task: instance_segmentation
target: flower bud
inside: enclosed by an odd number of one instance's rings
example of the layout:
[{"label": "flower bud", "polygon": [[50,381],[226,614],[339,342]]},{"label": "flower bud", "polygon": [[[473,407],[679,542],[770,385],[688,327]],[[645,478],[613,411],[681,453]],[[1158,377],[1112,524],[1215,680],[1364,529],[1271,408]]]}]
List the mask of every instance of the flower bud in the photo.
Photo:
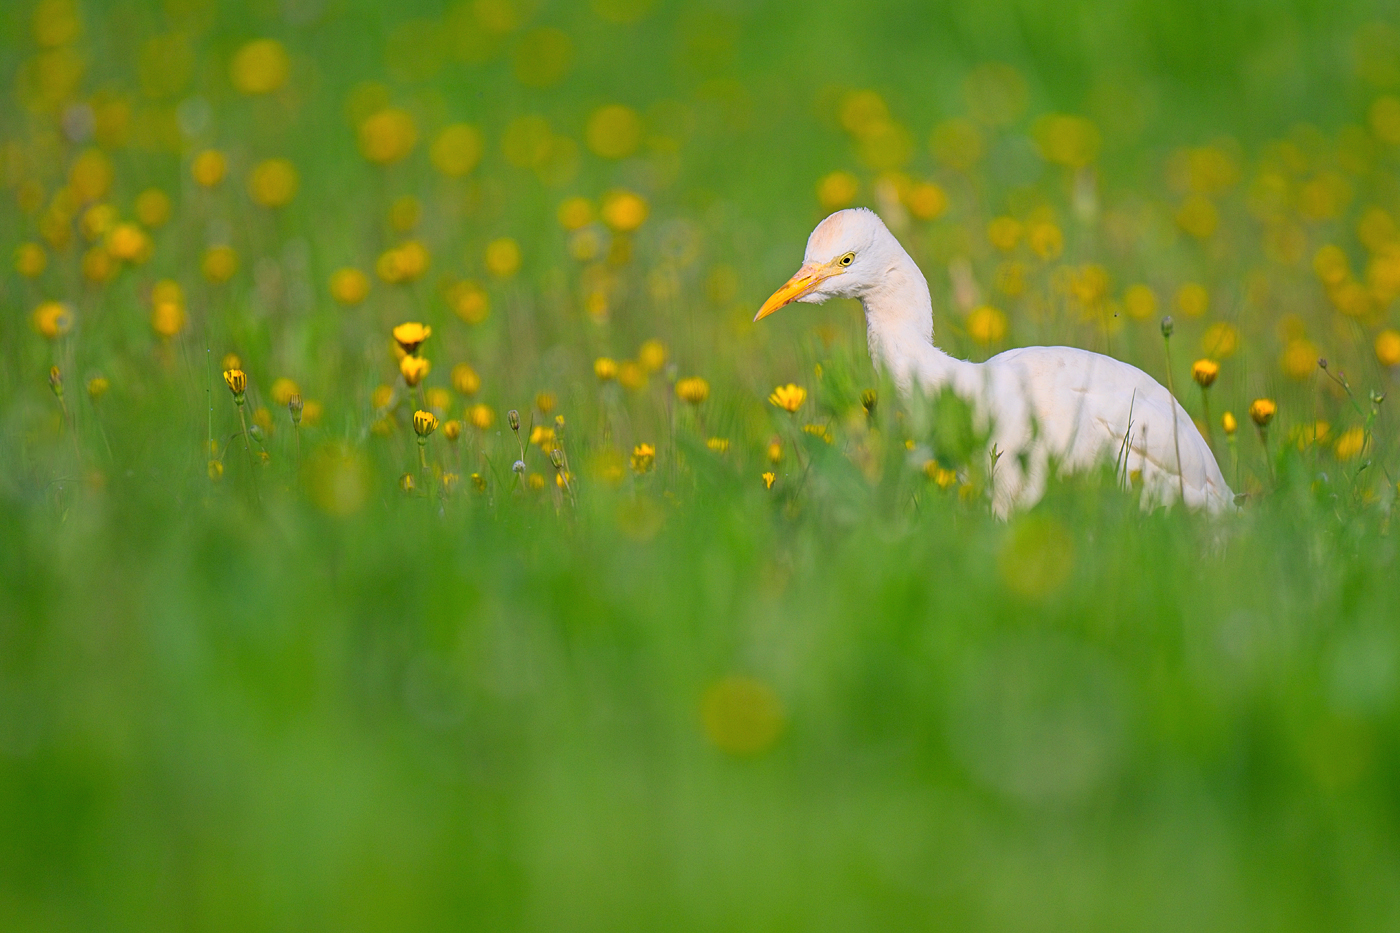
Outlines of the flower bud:
[{"label": "flower bud", "polygon": [[299,393],[293,393],[288,400],[288,408],[293,424],[298,426],[301,422],[304,405],[302,397]]},{"label": "flower bud", "polygon": [[1174,328],[1174,322],[1172,317],[1169,315],[1163,318],[1161,322],[1161,331],[1165,339],[1166,338],[1171,338]]},{"label": "flower bud", "polygon": [[563,465],[563,455],[561,450],[557,448],[550,451],[549,457],[552,464],[556,469],[562,469]]},{"label": "flower bud", "polygon": [[418,410],[413,416],[413,427],[420,439],[425,439],[437,429],[439,422],[437,417],[430,411]]},{"label": "flower bud", "polygon": [[510,409],[507,414],[509,425],[512,431],[518,433],[520,426],[520,419],[518,411],[514,409]]},{"label": "flower bud", "polygon": [[223,377],[235,400],[239,405],[243,405],[247,384],[247,376],[241,369],[235,369],[224,370]]},{"label": "flower bud", "polygon": [[58,366],[54,365],[49,372],[49,383],[55,395],[62,399],[63,393],[63,384],[61,371]]}]

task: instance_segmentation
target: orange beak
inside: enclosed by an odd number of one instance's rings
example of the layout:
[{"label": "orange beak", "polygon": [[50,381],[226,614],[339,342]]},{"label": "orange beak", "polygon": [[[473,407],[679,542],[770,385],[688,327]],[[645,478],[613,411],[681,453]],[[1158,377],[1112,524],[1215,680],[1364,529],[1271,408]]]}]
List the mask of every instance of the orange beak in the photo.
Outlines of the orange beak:
[{"label": "orange beak", "polygon": [[828,271],[816,266],[804,266],[794,276],[767,299],[754,318],[755,323],[808,293],[817,285],[832,274]]}]

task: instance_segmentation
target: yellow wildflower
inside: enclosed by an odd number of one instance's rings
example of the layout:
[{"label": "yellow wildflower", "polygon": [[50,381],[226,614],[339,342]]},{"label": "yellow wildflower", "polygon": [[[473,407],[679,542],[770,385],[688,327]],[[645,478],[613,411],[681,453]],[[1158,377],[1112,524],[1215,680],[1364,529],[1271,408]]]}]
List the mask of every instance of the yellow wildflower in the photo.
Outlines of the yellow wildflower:
[{"label": "yellow wildflower", "polygon": [[469,419],[473,426],[482,431],[488,430],[494,423],[495,419],[495,415],[493,411],[488,405],[478,403],[471,408],[469,414]]},{"label": "yellow wildflower", "polygon": [[1339,461],[1345,462],[1353,459],[1362,454],[1367,445],[1368,439],[1362,427],[1352,427],[1339,436],[1334,447],[1334,454]]},{"label": "yellow wildflower", "polygon": [[287,80],[290,69],[289,57],[284,47],[274,39],[260,39],[248,43],[241,47],[231,61],[231,76],[234,87],[243,93],[251,95],[260,95],[272,92],[283,86]]},{"label": "yellow wildflower", "polygon": [[467,363],[459,363],[452,369],[451,380],[453,387],[457,392],[465,397],[469,397],[473,395],[480,389],[481,381],[479,376],[473,368]]},{"label": "yellow wildflower", "polygon": [[642,367],[649,373],[659,371],[665,364],[668,354],[665,344],[656,339],[651,339],[644,342],[639,349],[638,360]]},{"label": "yellow wildflower", "polygon": [[47,255],[43,247],[36,243],[28,242],[20,245],[17,249],[15,255],[15,269],[22,276],[28,278],[36,278],[43,273],[47,266]]},{"label": "yellow wildflower", "polygon": [[443,429],[444,437],[450,442],[454,443],[459,440],[462,429],[462,422],[456,419],[447,421],[443,425]]},{"label": "yellow wildflower", "polygon": [[649,210],[647,203],[642,197],[629,191],[619,190],[608,193],[603,199],[601,215],[605,223],[615,231],[622,233],[632,232],[639,228],[647,218]]},{"label": "yellow wildflower", "polygon": [[111,386],[108,379],[99,375],[90,379],[87,384],[87,389],[89,396],[94,403],[101,399],[107,392]]},{"label": "yellow wildflower", "polygon": [[418,410],[413,414],[413,426],[416,434],[421,438],[425,439],[437,429],[439,422],[437,416],[430,411]]},{"label": "yellow wildflower", "polygon": [[370,281],[367,275],[357,268],[348,267],[337,270],[331,277],[329,285],[331,296],[343,306],[355,306],[366,298],[370,289]]},{"label": "yellow wildflower", "polygon": [[165,338],[172,338],[180,333],[186,325],[186,316],[183,306],[179,303],[167,300],[157,302],[154,306],[151,320],[153,329],[161,336]]},{"label": "yellow wildflower", "polygon": [[480,133],[473,127],[465,124],[453,124],[444,129],[430,148],[429,154],[431,162],[438,171],[449,177],[461,177],[469,174],[479,161],[482,151],[482,142]]},{"label": "yellow wildflower", "polygon": [[624,361],[619,365],[618,374],[618,382],[625,390],[636,391],[645,387],[647,382],[647,372],[639,363],[631,361]]},{"label": "yellow wildflower", "polygon": [[238,255],[232,247],[225,245],[216,245],[208,249],[204,254],[201,261],[201,270],[206,280],[213,284],[221,284],[230,280],[238,269]]},{"label": "yellow wildflower", "polygon": [[406,322],[393,328],[392,334],[395,340],[406,354],[414,354],[418,349],[431,335],[432,331],[431,327],[417,322]]},{"label": "yellow wildflower", "polygon": [[617,364],[613,359],[606,357],[599,357],[594,362],[594,373],[596,378],[601,382],[607,382],[616,379],[618,372],[618,368]]},{"label": "yellow wildflower", "polygon": [[557,402],[556,396],[551,392],[541,392],[536,395],[535,404],[542,414],[547,415],[553,410]]},{"label": "yellow wildflower", "polygon": [[727,452],[730,446],[730,440],[718,437],[712,437],[706,440],[707,448],[716,453],[723,454]]},{"label": "yellow wildflower", "polygon": [[481,324],[489,316],[490,306],[489,294],[474,280],[464,280],[455,283],[448,288],[446,298],[453,311],[465,322],[471,325]]},{"label": "yellow wildflower", "polygon": [[985,346],[999,342],[1006,334],[1007,326],[1005,315],[997,308],[987,305],[983,305],[973,310],[967,317],[966,324],[969,336],[978,343]]},{"label": "yellow wildflower", "polygon": [[765,486],[765,489],[771,489],[775,481],[776,477],[775,473],[769,471],[761,474],[761,478]]},{"label": "yellow wildflower", "polygon": [[41,335],[51,340],[61,337],[70,332],[74,319],[72,311],[66,304],[55,301],[47,301],[40,304],[33,313],[33,325]]},{"label": "yellow wildflower", "polygon": [[417,143],[418,133],[414,119],[406,112],[396,108],[388,108],[369,117],[359,126],[358,139],[361,153],[368,161],[385,165],[400,161],[410,154]]},{"label": "yellow wildflower", "polygon": [[1374,349],[1378,362],[1385,367],[1391,367],[1400,366],[1400,333],[1395,330],[1389,329],[1380,333],[1376,338],[1374,344]]},{"label": "yellow wildflower", "polygon": [[1218,363],[1208,358],[1196,360],[1192,367],[1192,379],[1204,389],[1210,387],[1218,377],[1220,367]]},{"label": "yellow wildflower", "polygon": [[567,231],[576,231],[588,225],[593,219],[593,208],[588,199],[581,197],[572,197],[565,200],[560,206],[557,214],[560,225]]},{"label": "yellow wildflower", "polygon": [[240,405],[247,388],[247,376],[241,369],[230,369],[223,372],[223,377],[229,389]]},{"label": "yellow wildflower", "polygon": [[427,359],[412,355],[405,355],[400,362],[400,370],[406,384],[410,387],[417,387],[430,370],[431,364]]},{"label": "yellow wildflower", "polygon": [[778,386],[769,396],[770,403],[790,413],[796,413],[804,403],[807,395],[806,389],[791,383],[785,386]]},{"label": "yellow wildflower", "polygon": [[271,399],[279,406],[287,406],[293,395],[298,395],[300,391],[296,383],[288,377],[281,377],[273,382],[271,389]]},{"label": "yellow wildflower", "polygon": [[518,244],[513,238],[503,237],[495,240],[488,244],[485,254],[485,266],[490,273],[500,278],[508,278],[512,276],[519,270],[521,263],[521,252]]},{"label": "yellow wildflower", "polygon": [[298,173],[290,161],[280,158],[264,160],[254,168],[248,179],[248,191],[255,203],[268,208],[280,208],[291,202],[296,195],[299,185]]},{"label": "yellow wildflower", "polygon": [[675,388],[678,399],[693,405],[698,405],[704,402],[708,397],[710,389],[708,382],[701,377],[688,377],[677,381]]},{"label": "yellow wildflower", "polygon": [[140,223],[151,229],[159,228],[168,222],[171,212],[171,203],[169,197],[159,189],[154,188],[143,191],[137,198],[135,204],[135,214]]},{"label": "yellow wildflower", "polygon": [[648,472],[653,468],[655,460],[655,449],[651,444],[641,443],[635,447],[630,459],[631,468],[635,472],[641,474]]},{"label": "yellow wildflower", "polygon": [[191,174],[195,181],[203,187],[210,188],[217,186],[224,178],[227,172],[227,159],[220,151],[211,149],[200,152],[193,160],[191,164]]},{"label": "yellow wildflower", "polygon": [[911,186],[906,195],[905,202],[910,212],[916,219],[926,221],[935,219],[947,211],[948,201],[945,191],[938,185],[931,183],[919,183]]},{"label": "yellow wildflower", "polygon": [[1233,436],[1237,429],[1237,420],[1232,412],[1227,411],[1222,416],[1222,427],[1227,436]]},{"label": "yellow wildflower", "polygon": [[1262,428],[1267,426],[1273,419],[1277,410],[1276,402],[1268,398],[1259,398],[1250,403],[1249,414],[1256,425]]}]

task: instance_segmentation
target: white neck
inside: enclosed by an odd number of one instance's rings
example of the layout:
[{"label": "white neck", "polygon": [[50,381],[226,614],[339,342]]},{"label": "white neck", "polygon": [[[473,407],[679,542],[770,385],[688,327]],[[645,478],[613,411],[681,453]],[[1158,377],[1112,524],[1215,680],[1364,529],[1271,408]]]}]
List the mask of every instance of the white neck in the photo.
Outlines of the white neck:
[{"label": "white neck", "polygon": [[957,371],[970,364],[953,359],[933,344],[931,297],[926,279],[913,260],[891,235],[888,245],[888,265],[872,284],[858,294],[866,315],[869,351],[875,367],[889,376],[903,393],[908,393],[916,382],[927,390],[935,390],[951,383]]}]

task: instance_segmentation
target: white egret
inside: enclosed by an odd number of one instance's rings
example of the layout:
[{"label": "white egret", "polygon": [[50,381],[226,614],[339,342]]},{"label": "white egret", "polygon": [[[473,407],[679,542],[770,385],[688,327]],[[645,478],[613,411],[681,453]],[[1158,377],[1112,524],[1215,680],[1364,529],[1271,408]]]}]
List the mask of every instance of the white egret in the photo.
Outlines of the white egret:
[{"label": "white egret", "polygon": [[995,462],[992,473],[992,505],[998,516],[1029,507],[1042,497],[1052,462],[1064,473],[1115,462],[1125,483],[1140,478],[1144,508],[1183,498],[1188,507],[1218,512],[1233,505],[1233,496],[1209,447],[1188,414],[1163,386],[1138,368],[1099,353],[1068,347],[1030,347],[1008,350],[982,363],[954,359],[933,344],[931,296],[925,276],[876,214],[866,209],[847,209],[828,216],[810,234],[801,269],[763,304],[754,322],[793,302],[819,303],[837,297],[858,299],[864,308],[871,361],[907,396],[917,388],[932,394],[946,387],[968,402],[980,427],[989,431]]}]

